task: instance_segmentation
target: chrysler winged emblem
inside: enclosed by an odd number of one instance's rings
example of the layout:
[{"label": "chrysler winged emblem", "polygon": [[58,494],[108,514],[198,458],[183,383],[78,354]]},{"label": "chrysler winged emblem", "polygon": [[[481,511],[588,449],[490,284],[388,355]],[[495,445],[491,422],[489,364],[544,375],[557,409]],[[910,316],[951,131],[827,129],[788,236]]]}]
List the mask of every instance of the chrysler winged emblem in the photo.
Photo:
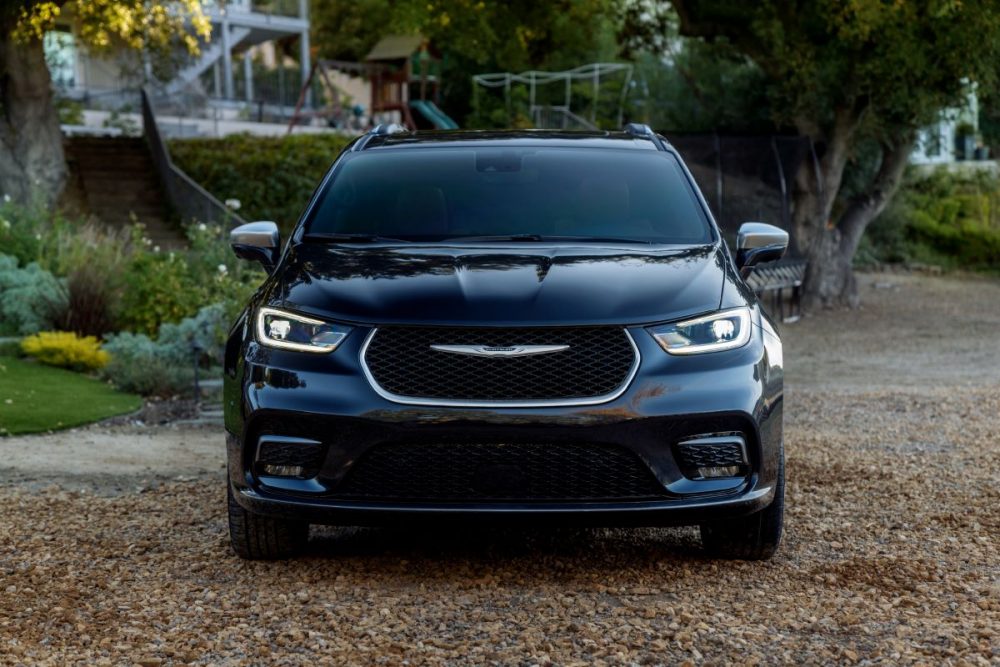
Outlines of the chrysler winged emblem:
[{"label": "chrysler winged emblem", "polygon": [[569,349],[570,345],[527,345],[505,346],[431,344],[430,348],[437,351],[458,354],[491,357],[515,357],[555,353]]}]

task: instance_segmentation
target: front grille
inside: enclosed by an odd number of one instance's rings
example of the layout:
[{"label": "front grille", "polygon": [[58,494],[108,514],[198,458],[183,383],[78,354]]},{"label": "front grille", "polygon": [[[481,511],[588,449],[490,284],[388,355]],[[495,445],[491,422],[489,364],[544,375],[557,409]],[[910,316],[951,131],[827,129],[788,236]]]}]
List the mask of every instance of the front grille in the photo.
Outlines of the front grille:
[{"label": "front grille", "polygon": [[630,500],[663,497],[664,490],[651,471],[633,452],[619,446],[595,444],[542,444],[392,443],[375,446],[363,455],[351,469],[334,494],[345,499],[427,501],[483,500],[489,501]]},{"label": "front grille", "polygon": [[[378,328],[367,345],[364,360],[374,380],[382,390],[398,397],[496,402],[573,399],[582,400],[611,396],[627,382],[636,359],[636,352],[625,330],[617,327],[505,328],[390,327]],[[524,345],[569,345],[568,349],[555,353],[507,357],[484,357],[433,350],[430,345],[482,345],[494,347],[514,347]]]}]

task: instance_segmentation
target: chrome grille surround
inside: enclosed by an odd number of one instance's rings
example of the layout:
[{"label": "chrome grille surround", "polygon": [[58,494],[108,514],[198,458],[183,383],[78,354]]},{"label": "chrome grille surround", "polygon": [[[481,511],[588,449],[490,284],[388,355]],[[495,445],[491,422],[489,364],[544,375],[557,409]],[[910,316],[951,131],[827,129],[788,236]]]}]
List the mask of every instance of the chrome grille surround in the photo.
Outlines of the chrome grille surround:
[{"label": "chrome grille surround", "polygon": [[[611,402],[624,394],[637,374],[641,361],[641,354],[628,328],[623,327],[607,327],[617,329],[623,332],[633,352],[632,364],[622,382],[613,391],[597,396],[562,398],[539,398],[535,399],[495,400],[428,397],[401,395],[388,391],[378,383],[366,359],[369,348],[380,328],[376,326],[369,332],[360,350],[360,364],[364,374],[373,390],[382,397],[393,402],[410,405],[447,407],[514,408],[560,407],[596,405]],[[561,327],[504,327],[512,329],[557,329]],[[463,329],[496,328],[501,327],[450,327]]]}]

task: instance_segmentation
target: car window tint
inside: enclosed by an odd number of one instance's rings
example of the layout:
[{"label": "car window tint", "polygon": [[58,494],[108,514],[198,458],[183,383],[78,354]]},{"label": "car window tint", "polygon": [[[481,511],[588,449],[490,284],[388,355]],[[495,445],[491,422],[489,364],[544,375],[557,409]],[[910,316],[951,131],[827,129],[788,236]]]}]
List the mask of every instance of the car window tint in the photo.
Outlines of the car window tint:
[{"label": "car window tint", "polygon": [[614,237],[666,243],[705,243],[713,239],[707,219],[676,158],[667,153],[630,150],[529,147],[507,148],[451,148],[386,149],[351,156],[341,164],[307,222],[307,232],[372,234],[416,240],[433,240],[464,236],[529,234],[587,237]]}]

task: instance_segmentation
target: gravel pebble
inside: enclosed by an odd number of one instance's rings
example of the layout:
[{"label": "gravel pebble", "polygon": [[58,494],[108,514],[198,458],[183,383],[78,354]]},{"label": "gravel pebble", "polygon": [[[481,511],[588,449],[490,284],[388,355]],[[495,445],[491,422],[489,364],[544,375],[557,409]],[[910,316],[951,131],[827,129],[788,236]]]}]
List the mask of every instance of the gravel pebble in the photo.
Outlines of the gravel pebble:
[{"label": "gravel pebble", "polygon": [[[785,541],[774,559],[764,563],[722,562],[701,556],[696,530],[471,530],[456,534],[445,529],[315,529],[307,557],[284,563],[245,563],[232,556],[225,528],[223,474],[212,464],[199,474],[169,474],[140,492],[95,493],[87,488],[19,483],[16,469],[0,472],[0,664],[78,665],[283,664],[463,665],[828,664],[1000,665],[1000,444],[1000,343],[1000,282],[893,275],[894,290],[874,289],[878,276],[862,277],[866,307],[860,311],[823,313],[786,328],[788,499]],[[4,446],[32,443],[32,439],[9,439]],[[165,430],[164,439],[186,436]]]}]

